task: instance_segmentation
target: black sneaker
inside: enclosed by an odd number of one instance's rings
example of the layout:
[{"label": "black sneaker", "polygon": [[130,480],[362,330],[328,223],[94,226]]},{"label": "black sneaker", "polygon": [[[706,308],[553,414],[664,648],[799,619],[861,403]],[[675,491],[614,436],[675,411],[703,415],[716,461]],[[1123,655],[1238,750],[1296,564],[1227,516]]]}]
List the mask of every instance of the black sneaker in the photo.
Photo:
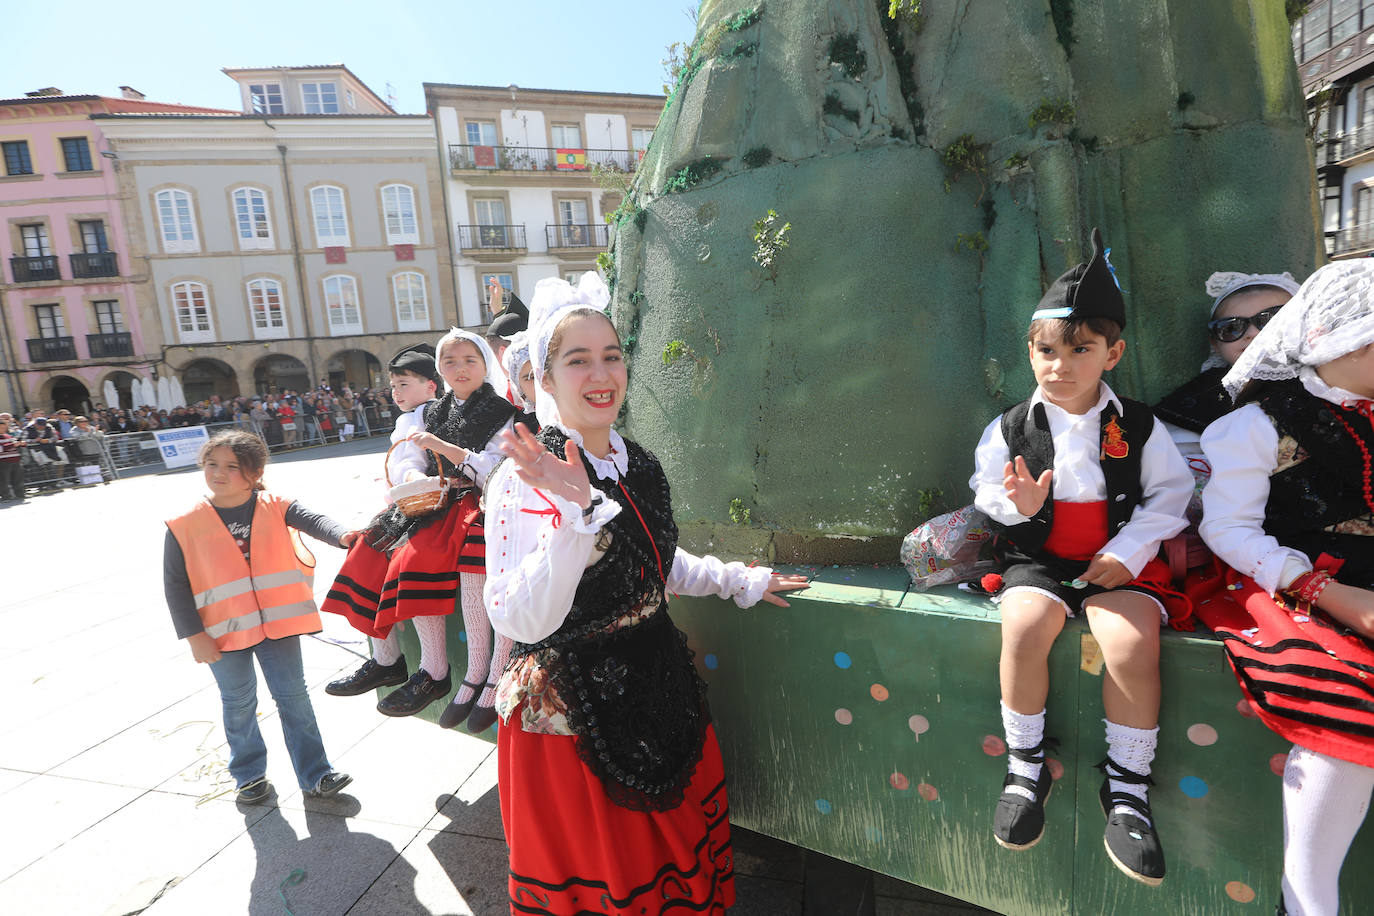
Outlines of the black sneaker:
[{"label": "black sneaker", "polygon": [[247,804],[258,804],[270,796],[273,791],[272,784],[264,776],[249,782],[238,788],[236,794],[236,801]]},{"label": "black sneaker", "polygon": [[405,684],[382,699],[377,705],[377,710],[387,716],[400,717],[413,715],[421,711],[433,702],[441,699],[449,693],[451,688],[451,677],[448,673],[442,680],[437,681],[421,668],[407,680]]},{"label": "black sneaker", "polygon": [[[999,798],[994,815],[994,838],[1000,846],[1013,850],[1024,850],[1035,846],[1043,835],[1045,824],[1044,806],[1052,790],[1053,778],[1044,756],[1046,745],[1052,743],[1052,738],[1028,749],[1008,748],[1008,754],[1025,762],[1042,764],[1039,779],[1033,780],[1008,772],[1003,783],[1004,790]],[[1013,785],[1033,791],[1035,798],[1031,800],[1020,794],[1004,791]]]},{"label": "black sneaker", "polygon": [[[1102,808],[1107,819],[1104,835],[1104,845],[1111,861],[1124,873],[1135,880],[1150,886],[1160,886],[1165,875],[1165,858],[1155,829],[1145,820],[1152,818],[1149,803],[1130,794],[1110,791],[1109,779],[1140,785],[1154,785],[1150,778],[1125,769],[1107,758],[1096,766],[1105,776],[1099,795]],[[1113,811],[1117,805],[1130,808],[1134,813]]]},{"label": "black sneaker", "polygon": [[330,797],[336,794],[352,782],[352,777],[347,774],[331,771],[321,778],[315,788],[305,791],[304,796],[312,798],[323,798]]},{"label": "black sneaker", "polygon": [[394,664],[386,666],[379,665],[374,659],[369,659],[351,675],[329,683],[324,689],[327,694],[337,696],[355,696],[369,692],[379,687],[398,685],[406,682],[407,672],[405,659],[403,655]]}]

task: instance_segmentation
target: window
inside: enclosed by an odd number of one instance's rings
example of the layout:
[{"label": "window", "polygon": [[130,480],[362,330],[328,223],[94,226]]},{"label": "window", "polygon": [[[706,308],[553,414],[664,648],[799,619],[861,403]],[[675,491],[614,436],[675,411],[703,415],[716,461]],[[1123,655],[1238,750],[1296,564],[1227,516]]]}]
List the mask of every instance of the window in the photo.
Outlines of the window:
[{"label": "window", "polygon": [[100,300],[92,303],[95,312],[97,331],[102,334],[119,333],[126,331],[119,305],[118,300]]},{"label": "window", "polygon": [[339,107],[336,86],[334,82],[308,82],[302,84],[303,111],[307,114],[330,114],[339,113]]},{"label": "window", "polygon": [[285,337],[287,332],[281,285],[274,279],[258,279],[247,282],[247,290],[255,337]]},{"label": "window", "polygon": [[554,148],[578,149],[582,146],[579,124],[553,124],[551,128],[552,143]]},{"label": "window", "polygon": [[46,257],[51,256],[52,252],[50,247],[48,233],[46,224],[26,224],[19,227],[25,257]]},{"label": "window", "polygon": [[353,91],[350,89],[346,89],[345,94],[346,102],[349,109],[356,109],[355,97]]},{"label": "window", "polygon": [[188,192],[173,189],[158,192],[155,196],[164,251],[168,253],[195,252],[199,250],[192,212],[191,197]]},{"label": "window", "polygon": [[62,138],[60,141],[65,164],[65,171],[70,172],[93,171],[88,139],[84,137],[76,137],[74,138]]},{"label": "window", "polygon": [[251,111],[255,114],[284,114],[285,110],[280,83],[265,83],[263,84],[251,84],[249,88]]},{"label": "window", "polygon": [[382,198],[385,230],[388,244],[419,244],[419,237],[413,188],[399,183],[382,187]]},{"label": "window", "polygon": [[171,289],[174,314],[181,342],[210,341],[213,334],[210,321],[207,288],[202,282],[184,281],[172,285]]},{"label": "window", "polygon": [[64,317],[59,305],[35,305],[37,331],[40,338],[49,339],[67,337]]},{"label": "window", "polygon": [[405,272],[393,276],[393,290],[399,330],[423,330],[429,327],[426,287],[423,275],[417,272]]},{"label": "window", "polygon": [[96,254],[110,251],[109,250],[105,226],[103,220],[82,220],[77,223],[81,239],[82,251],[87,254]]},{"label": "window", "polygon": [[631,132],[633,149],[641,152],[647,150],[652,136],[653,128],[632,128]]},{"label": "window", "polygon": [[498,145],[496,126],[494,122],[482,121],[466,121],[465,127],[467,143],[471,145],[479,145],[494,146]]},{"label": "window", "polygon": [[341,188],[333,186],[319,186],[310,191],[317,243],[318,247],[345,246],[349,245],[349,238],[343,192]]},{"label": "window", "polygon": [[506,224],[505,204],[503,199],[495,199],[475,199],[473,204],[478,226],[477,235],[477,248],[509,248],[509,234]]},{"label": "window", "polygon": [[327,319],[332,334],[362,333],[361,315],[358,301],[356,280],[348,276],[336,275],[323,278]]},{"label": "window", "polygon": [[232,195],[237,235],[241,249],[269,249],[273,247],[271,229],[266,202],[266,195],[262,190],[255,188],[241,188],[235,190]]},{"label": "window", "polygon": [[7,141],[0,144],[5,159],[6,174],[11,176],[33,174],[33,170],[28,147],[27,141]]},{"label": "window", "polygon": [[487,289],[490,285],[490,280],[494,277],[503,289],[502,309],[509,307],[510,299],[513,288],[513,279],[511,273],[489,273],[480,275],[478,300],[480,304],[481,316],[481,323],[489,323],[494,318],[489,309]]},{"label": "window", "polygon": [[583,226],[588,224],[588,215],[587,201],[580,199],[563,199],[558,201],[559,223],[564,226],[573,225]]}]

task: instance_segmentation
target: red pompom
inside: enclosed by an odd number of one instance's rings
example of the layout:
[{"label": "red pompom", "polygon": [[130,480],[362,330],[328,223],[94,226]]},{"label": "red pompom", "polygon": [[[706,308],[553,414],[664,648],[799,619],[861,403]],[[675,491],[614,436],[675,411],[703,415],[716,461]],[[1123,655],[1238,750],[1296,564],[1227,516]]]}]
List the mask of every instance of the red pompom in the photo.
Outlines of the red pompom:
[{"label": "red pompom", "polygon": [[989,594],[994,594],[1001,590],[1003,583],[1003,579],[1001,575],[996,573],[990,573],[983,576],[980,580],[981,587]]}]

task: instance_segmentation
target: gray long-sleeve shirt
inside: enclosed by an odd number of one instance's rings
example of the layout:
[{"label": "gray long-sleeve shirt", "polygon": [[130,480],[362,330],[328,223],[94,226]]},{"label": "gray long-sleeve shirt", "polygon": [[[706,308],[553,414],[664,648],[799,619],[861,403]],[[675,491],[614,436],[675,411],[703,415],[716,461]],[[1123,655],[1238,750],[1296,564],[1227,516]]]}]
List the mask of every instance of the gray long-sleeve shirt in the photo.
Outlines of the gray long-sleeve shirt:
[{"label": "gray long-sleeve shirt", "polygon": [[[195,602],[181,546],[169,528],[165,538],[163,571],[165,595],[177,637],[182,640],[204,630]],[[302,507],[299,502],[293,502],[286,511],[285,520],[288,525],[328,544],[342,547],[340,540],[349,529],[330,518]],[[246,558],[249,550],[252,522],[258,496],[255,492],[248,501],[237,507],[215,509]]]}]

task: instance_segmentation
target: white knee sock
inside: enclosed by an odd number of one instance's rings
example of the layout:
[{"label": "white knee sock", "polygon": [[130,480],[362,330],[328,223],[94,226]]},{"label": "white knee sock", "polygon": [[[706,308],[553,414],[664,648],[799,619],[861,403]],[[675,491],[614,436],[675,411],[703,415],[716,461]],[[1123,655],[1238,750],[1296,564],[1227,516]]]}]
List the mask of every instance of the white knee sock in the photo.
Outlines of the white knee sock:
[{"label": "white knee sock", "polygon": [[1287,912],[1292,916],[1326,916],[1337,913],[1339,905],[1338,879],[1345,856],[1367,813],[1374,784],[1374,769],[1338,759],[1295,745],[1289,754],[1283,777],[1284,821],[1284,864],[1283,891]]},{"label": "white knee sock", "polygon": [[495,704],[495,687],[508,662],[513,643],[510,638],[494,633],[494,647],[487,682],[489,686],[484,689],[476,705],[492,708]]},{"label": "white knee sock", "polygon": [[[1029,715],[1017,713],[1003,702],[1000,707],[1008,748],[1028,749],[1039,745],[1043,738],[1045,719],[1045,710]],[[1036,782],[1040,777],[1043,763],[1032,763],[1021,760],[1008,753],[1008,768],[1011,773]],[[1013,785],[1004,790],[1034,800],[1035,794],[1032,790]]]},{"label": "white knee sock", "polygon": [[[1148,802],[1148,785],[1125,782],[1110,778],[1116,771],[1110,764],[1143,776],[1149,776],[1157,744],[1159,728],[1140,729],[1127,726],[1104,719],[1110,762],[1108,767],[1109,791],[1131,795]],[[1150,819],[1125,805],[1115,805],[1112,811],[1136,814],[1150,824]]]},{"label": "white knee sock", "polygon": [[412,618],[421,647],[420,667],[435,680],[442,680],[448,673],[449,667],[446,649],[446,616],[423,616]]},{"label": "white knee sock", "polygon": [[[484,605],[483,592],[486,575],[461,572],[459,597],[465,628],[468,666],[462,680],[481,685],[488,672],[492,642],[492,633],[488,616]],[[472,688],[461,685],[452,701],[456,703],[466,702],[474,692]]]},{"label": "white knee sock", "polygon": [[371,642],[373,649],[373,657],[378,664],[385,667],[395,664],[401,657],[401,652],[398,627],[393,626],[388,635],[385,639],[371,638]]}]

